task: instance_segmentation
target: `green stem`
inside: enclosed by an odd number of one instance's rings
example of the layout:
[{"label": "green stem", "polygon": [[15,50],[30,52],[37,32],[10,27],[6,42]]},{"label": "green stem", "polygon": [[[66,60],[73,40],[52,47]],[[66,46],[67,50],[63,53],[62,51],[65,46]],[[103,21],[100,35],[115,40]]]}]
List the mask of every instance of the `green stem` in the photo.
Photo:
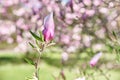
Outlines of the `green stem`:
[{"label": "green stem", "polygon": [[45,43],[44,45],[43,43],[42,48],[39,52],[38,50],[39,53],[37,54],[39,54],[35,65],[35,76],[37,79],[38,80],[39,80],[39,63],[41,55],[45,47]]},{"label": "green stem", "polygon": [[38,80],[39,80],[39,67],[40,55],[39,55],[35,65],[35,75],[37,79]]}]

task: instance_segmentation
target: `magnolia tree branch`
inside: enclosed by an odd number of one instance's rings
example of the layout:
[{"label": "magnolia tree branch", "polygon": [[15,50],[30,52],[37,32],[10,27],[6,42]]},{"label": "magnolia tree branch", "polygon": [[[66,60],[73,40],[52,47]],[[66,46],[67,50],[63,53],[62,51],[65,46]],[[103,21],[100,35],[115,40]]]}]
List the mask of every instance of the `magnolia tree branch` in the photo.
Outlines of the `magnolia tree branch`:
[{"label": "magnolia tree branch", "polygon": [[52,43],[52,40],[54,36],[54,23],[53,16],[53,12],[50,14],[46,17],[45,16],[44,22],[44,26],[43,24],[44,28],[42,32],[40,31],[39,30],[39,35],[38,35],[35,33],[31,31],[30,30],[31,35],[35,38],[35,45],[29,42],[29,43],[31,46],[33,48],[37,50],[39,55],[38,54],[38,58],[36,60],[35,65],[34,63],[35,69],[35,77],[34,75],[35,79],[35,80],[39,80],[39,65],[40,61],[39,63],[40,59],[40,58],[45,48],[49,47],[50,46],[54,45],[54,43]]}]

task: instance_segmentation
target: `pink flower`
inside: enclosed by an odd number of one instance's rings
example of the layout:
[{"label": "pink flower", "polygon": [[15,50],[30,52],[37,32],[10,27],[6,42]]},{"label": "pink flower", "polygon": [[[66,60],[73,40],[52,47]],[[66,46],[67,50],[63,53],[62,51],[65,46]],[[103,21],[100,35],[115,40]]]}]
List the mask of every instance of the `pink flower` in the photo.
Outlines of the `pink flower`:
[{"label": "pink flower", "polygon": [[102,55],[102,52],[97,53],[92,59],[91,59],[89,64],[90,64],[91,67],[94,67],[97,63]]},{"label": "pink flower", "polygon": [[54,25],[53,12],[52,13],[45,17],[43,27],[44,25],[44,29],[43,32],[42,32],[44,37],[44,41],[49,42],[47,41],[51,41],[54,37],[54,29],[55,25]]}]

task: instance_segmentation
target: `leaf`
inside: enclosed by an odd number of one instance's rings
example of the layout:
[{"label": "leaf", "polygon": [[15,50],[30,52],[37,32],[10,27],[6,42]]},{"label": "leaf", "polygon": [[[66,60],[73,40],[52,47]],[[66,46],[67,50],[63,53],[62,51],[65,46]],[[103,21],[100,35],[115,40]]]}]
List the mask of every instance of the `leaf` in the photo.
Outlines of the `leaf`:
[{"label": "leaf", "polygon": [[31,35],[37,40],[42,41],[40,37],[31,31],[30,30]]},{"label": "leaf", "polygon": [[115,32],[113,30],[112,33],[115,38],[117,38],[117,36]]},{"label": "leaf", "polygon": [[35,64],[31,59],[25,58],[25,61],[30,64],[32,65],[36,65]]},{"label": "leaf", "polygon": [[47,45],[47,47],[55,45],[57,43],[51,43]]},{"label": "leaf", "polygon": [[44,39],[43,35],[41,31],[39,31],[40,36],[42,43],[44,40]]},{"label": "leaf", "polygon": [[36,42],[37,48],[39,48],[39,44],[37,40],[34,42]]},{"label": "leaf", "polygon": [[29,45],[33,48],[35,48],[35,46],[31,43],[29,41]]}]

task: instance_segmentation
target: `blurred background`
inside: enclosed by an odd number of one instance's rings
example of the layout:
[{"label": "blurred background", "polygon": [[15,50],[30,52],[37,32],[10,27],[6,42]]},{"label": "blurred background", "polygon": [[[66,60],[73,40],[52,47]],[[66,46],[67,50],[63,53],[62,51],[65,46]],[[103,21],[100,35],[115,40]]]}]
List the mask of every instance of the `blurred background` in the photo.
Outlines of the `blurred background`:
[{"label": "blurred background", "polygon": [[[57,45],[52,46],[45,50],[43,55],[41,56],[40,65],[40,80],[59,80],[57,78],[62,72],[66,78],[65,80],[77,80],[76,78],[85,76],[87,80],[120,80],[120,30],[119,32],[120,24],[120,0],[0,0],[0,80],[27,80],[28,76],[30,79],[35,69],[34,67],[26,62],[26,58],[34,61],[37,56],[37,52],[31,48],[28,42],[34,42],[33,38],[29,32],[30,30],[37,33],[43,30],[43,20],[50,12],[54,12],[55,30],[55,36],[54,41]],[[94,55],[99,52],[102,52],[103,54],[100,60],[97,65],[93,68],[90,67],[89,62]],[[83,79],[78,79],[81,80]]]}]

